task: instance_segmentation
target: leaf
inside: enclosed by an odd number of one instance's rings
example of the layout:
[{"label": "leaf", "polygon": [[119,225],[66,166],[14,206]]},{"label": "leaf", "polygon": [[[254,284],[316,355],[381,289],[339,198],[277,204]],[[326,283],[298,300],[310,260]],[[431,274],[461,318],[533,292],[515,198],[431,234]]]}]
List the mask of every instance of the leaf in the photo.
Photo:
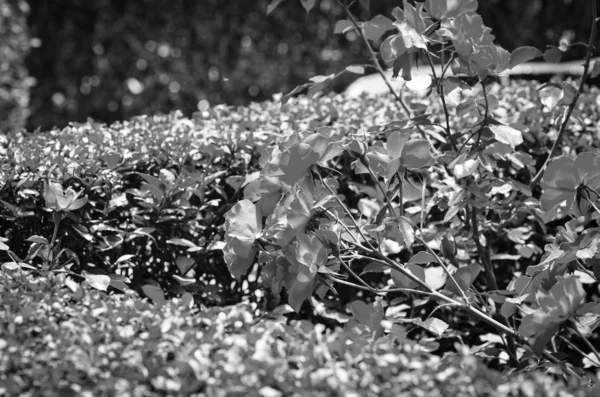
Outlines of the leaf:
[{"label": "leaf", "polygon": [[302,283],[312,282],[316,275],[317,271],[320,266],[324,265],[327,260],[328,252],[326,248],[319,238],[315,235],[309,235],[302,233],[296,237],[294,243],[295,247],[294,252],[296,261],[300,266],[298,270],[297,281],[304,282]]},{"label": "leaf", "polygon": [[398,220],[398,226],[401,233],[403,237],[406,247],[409,248],[413,245],[414,241],[415,241],[414,232],[409,220],[405,216],[401,216]]},{"label": "leaf", "polygon": [[149,284],[147,284],[142,287],[143,292],[146,296],[151,299],[158,305],[162,305],[166,302],[164,294],[161,288],[155,285]]},{"label": "leaf", "polygon": [[441,337],[446,329],[450,326],[443,321],[435,317],[431,317],[424,321],[420,319],[413,319],[413,323],[427,330],[432,333],[438,337]]},{"label": "leaf", "polygon": [[13,272],[21,268],[17,262],[4,262],[1,267],[2,271],[6,272],[7,273]]},{"label": "leaf", "polygon": [[115,264],[117,264],[131,261],[129,260],[133,258],[137,255],[130,254],[127,254],[119,257],[114,263]]},{"label": "leaf", "polygon": [[411,170],[419,169],[428,166],[432,162],[433,158],[431,154],[430,147],[431,147],[428,141],[423,139],[415,139],[407,142],[402,150],[401,165]]},{"label": "leaf", "polygon": [[313,97],[320,92],[328,88],[332,84],[334,80],[338,75],[332,73],[332,74],[325,76],[320,75],[311,77],[312,84],[308,88],[307,94],[309,97]]},{"label": "leaf", "polygon": [[405,53],[396,58],[393,64],[393,70],[392,77],[397,78],[402,69],[402,79],[406,81],[412,81],[412,66],[411,57],[409,53]]},{"label": "leaf", "polygon": [[246,178],[238,175],[233,175],[226,178],[226,183],[230,186],[235,190],[239,189],[245,181]]},{"label": "leaf", "polygon": [[549,110],[552,110],[563,98],[565,94],[564,90],[561,86],[554,84],[544,84],[538,89],[540,97],[540,100],[545,107]]},{"label": "leaf", "polygon": [[351,303],[350,310],[354,318],[360,323],[367,326],[371,332],[379,335],[383,335],[383,329],[381,322],[384,318],[383,308],[380,302],[376,302],[371,304],[368,304],[360,300],[358,300]]},{"label": "leaf", "polygon": [[252,265],[256,250],[254,243],[257,237],[261,235],[262,231],[262,216],[257,208],[251,201],[244,199],[239,202],[226,213],[225,231],[226,245],[223,250],[225,260],[232,275],[239,279],[248,269]]},{"label": "leaf", "polygon": [[[460,295],[462,290],[463,294],[467,292],[471,285],[477,277],[482,269],[480,265],[475,264],[471,264],[471,265],[459,268],[452,275],[454,279],[449,278],[445,288],[450,292]],[[456,280],[456,283],[453,281]]]},{"label": "leaf", "polygon": [[369,324],[371,316],[373,312],[372,308],[366,303],[362,301],[358,300],[353,302],[352,302],[350,306],[350,310],[354,318],[359,322],[366,325]]},{"label": "leaf", "polygon": [[57,198],[63,196],[63,191],[61,185],[53,182],[48,183],[50,184],[44,183],[44,189],[43,194],[45,202],[45,206],[48,208],[58,210],[58,203]]},{"label": "leaf", "polygon": [[550,45],[548,49],[544,52],[543,56],[545,61],[549,63],[559,63],[562,58],[562,51],[557,47],[558,46]]},{"label": "leaf", "polygon": [[178,268],[182,275],[185,275],[192,268],[195,263],[195,261],[191,258],[183,256],[179,256],[176,260],[176,264]]},{"label": "leaf", "polygon": [[294,184],[302,178],[307,170],[319,160],[320,156],[310,145],[301,142],[293,145],[283,153],[280,158],[280,167],[284,174],[279,178],[285,183],[292,185]]},{"label": "leaf", "polygon": [[536,48],[531,46],[526,46],[517,48],[511,53],[510,58],[509,69],[511,69],[518,65],[529,61],[536,58],[543,56],[542,52]]},{"label": "leaf", "polygon": [[180,306],[182,307],[191,309],[193,307],[194,303],[194,297],[190,292],[186,292],[182,294],[180,302]]},{"label": "leaf", "polygon": [[385,270],[389,268],[383,264],[379,262],[371,262],[364,267],[363,270],[360,275],[361,275],[374,272],[375,273],[380,273],[385,271]]},{"label": "leaf", "polygon": [[593,78],[597,77],[600,73],[600,61],[596,60],[595,60],[591,62],[589,69],[590,77]]},{"label": "leaf", "polygon": [[[392,279],[397,287],[400,288],[416,289],[420,287],[420,284],[419,284],[401,272],[397,270],[392,270],[391,273]],[[422,281],[426,283],[424,267],[413,264],[405,264],[405,269]]]},{"label": "leaf", "polygon": [[311,297],[314,289],[314,281],[307,283],[295,282],[288,290],[288,296],[289,304],[296,312],[300,312],[300,310],[304,301]]},{"label": "leaf", "polygon": [[125,292],[129,290],[129,288],[123,281],[119,280],[111,279],[110,282],[110,286],[122,292]]},{"label": "leaf", "polygon": [[281,100],[281,104],[284,105],[293,97],[299,94],[308,88],[314,85],[311,81],[307,83],[303,84],[295,87],[293,90],[286,94],[282,96]]},{"label": "leaf", "polygon": [[35,236],[31,236],[24,241],[42,244],[49,244],[48,240],[45,237],[34,235]]},{"label": "leaf", "polygon": [[198,247],[195,244],[190,241],[186,239],[180,238],[176,238],[174,239],[170,239],[166,241],[169,244],[177,245],[182,246],[194,248]]},{"label": "leaf", "polygon": [[267,15],[268,15],[274,11],[284,0],[272,0],[270,4],[268,5],[267,10]]},{"label": "leaf", "polygon": [[418,253],[411,257],[408,263],[413,264],[427,264],[433,262],[437,262],[436,258],[430,253],[426,251],[422,251]]},{"label": "leaf", "polygon": [[462,14],[469,12],[476,12],[478,4],[477,0],[463,0],[459,1],[455,0],[425,0],[425,7],[429,14],[436,19],[441,20],[447,18],[454,18]]},{"label": "leaf", "polygon": [[345,70],[351,73],[355,74],[364,75],[366,72],[366,67],[369,65],[350,65],[345,68]]},{"label": "leaf", "polygon": [[337,20],[334,30],[334,34],[344,34],[349,31],[355,29],[355,27],[353,23],[349,20],[339,20],[338,22]]},{"label": "leaf", "polygon": [[577,321],[575,321],[575,326],[579,333],[586,337],[590,337],[596,328],[597,329],[600,324],[600,315],[593,313],[587,313],[577,317]]},{"label": "leaf", "polygon": [[316,2],[316,0],[300,0],[302,5],[306,11],[308,14],[314,6]]},{"label": "leaf", "polygon": [[137,173],[145,179],[147,183],[152,185],[157,188],[163,190],[165,187],[165,183],[159,179],[151,175],[143,173]]},{"label": "leaf", "polygon": [[382,15],[378,15],[363,24],[363,31],[366,38],[372,41],[379,41],[386,32],[394,29],[394,23],[388,18]]},{"label": "leaf", "polygon": [[106,275],[94,274],[89,273],[84,270],[81,274],[85,279],[91,287],[103,291],[107,291],[108,286],[109,286],[111,281],[110,277]]},{"label": "leaf", "polygon": [[479,164],[479,159],[468,159],[461,163],[454,165],[453,170],[454,176],[458,179],[460,179],[473,174],[476,171]]},{"label": "leaf", "polygon": [[194,284],[196,283],[196,279],[194,278],[190,278],[182,277],[177,275],[173,275],[173,279],[175,279],[181,286],[185,286]]},{"label": "leaf", "polygon": [[382,58],[388,67],[393,66],[396,60],[408,51],[408,49],[403,40],[401,35],[396,34],[388,37],[382,43],[380,47],[380,54]]},{"label": "leaf", "polygon": [[438,290],[445,286],[447,281],[448,276],[445,270],[440,266],[434,266],[432,267],[428,267],[424,269],[425,275],[425,280],[428,285],[434,290]]},{"label": "leaf", "polygon": [[514,148],[515,147],[523,143],[523,139],[521,131],[515,129],[507,125],[502,124],[498,122],[488,124],[488,128],[493,132],[495,139],[510,146]]},{"label": "leaf", "polygon": [[539,291],[536,295],[536,299],[539,304],[539,308],[523,317],[522,321],[519,327],[519,331],[523,336],[531,338],[532,349],[539,355],[559,329],[561,324],[567,321],[574,315],[581,306],[586,295],[582,285],[579,281],[576,276],[570,275],[566,276],[556,276],[556,282],[548,292]]}]

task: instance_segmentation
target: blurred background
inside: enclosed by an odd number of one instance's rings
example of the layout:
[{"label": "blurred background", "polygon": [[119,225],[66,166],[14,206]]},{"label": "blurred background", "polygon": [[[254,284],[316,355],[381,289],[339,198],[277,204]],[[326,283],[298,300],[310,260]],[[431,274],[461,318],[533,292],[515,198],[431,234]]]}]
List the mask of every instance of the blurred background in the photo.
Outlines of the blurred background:
[{"label": "blurred background", "polygon": [[[284,0],[272,14],[266,15],[268,0],[0,0],[0,131],[25,128],[30,131],[64,127],[70,122],[84,122],[89,118],[108,123],[142,114],[166,113],[179,108],[188,116],[196,110],[222,103],[240,105],[272,98],[273,94],[288,91],[315,75],[328,75],[356,63],[366,63],[368,56],[355,34],[333,35],[334,23],[345,16],[335,0],[319,0],[311,13],[307,14],[298,0]],[[549,44],[557,45],[562,34],[572,31],[574,42],[589,40],[589,0],[480,0],[479,12],[488,26],[492,28],[498,44],[510,51],[519,46],[532,45],[543,51]],[[363,21],[382,13],[390,18],[393,7],[401,5],[401,0],[371,0],[369,13],[357,4],[351,10]],[[341,93],[356,77],[348,74],[334,83],[333,89]],[[585,48],[577,47],[565,54],[564,61],[584,58]]]}]

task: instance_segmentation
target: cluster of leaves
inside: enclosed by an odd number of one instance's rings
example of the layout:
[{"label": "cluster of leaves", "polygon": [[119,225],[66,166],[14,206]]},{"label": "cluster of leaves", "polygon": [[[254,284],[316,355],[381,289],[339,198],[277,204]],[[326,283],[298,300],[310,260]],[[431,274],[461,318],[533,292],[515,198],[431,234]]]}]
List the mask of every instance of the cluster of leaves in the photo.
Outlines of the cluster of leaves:
[{"label": "cluster of leaves", "polygon": [[253,304],[247,303],[199,311],[194,309],[193,297],[188,293],[160,304],[152,304],[133,293],[109,295],[78,283],[63,274],[49,274],[45,277],[33,277],[30,271],[18,271],[0,274],[0,395],[30,394],[52,396],[93,395],[128,395],[139,396],[186,395],[329,396],[333,395],[474,396],[490,395],[508,397],[526,395],[546,397],[591,397],[595,391],[569,386],[538,373],[520,375],[508,381],[497,372],[486,368],[467,348],[455,357],[440,358],[430,353],[431,346],[407,339],[405,326],[394,325],[390,333],[373,344],[369,343],[372,312],[361,304],[353,307],[359,321],[350,320],[343,329],[332,331],[305,321],[287,323],[281,313],[259,322],[252,315]]},{"label": "cluster of leaves", "polygon": [[2,72],[0,76],[0,132],[17,131],[23,128],[29,114],[29,108],[30,88],[33,84],[33,79],[29,78],[25,63],[25,58],[30,48],[29,36],[26,18],[29,11],[28,3],[24,0],[1,0],[0,5],[0,55],[1,53],[0,68]]},{"label": "cluster of leaves", "polygon": [[[260,176],[245,187],[244,198],[227,213],[224,259],[234,277],[244,276],[257,260],[262,269],[261,281],[277,297],[285,288],[291,307],[297,312],[314,293],[323,299],[343,285],[386,297],[390,302],[408,304],[414,316],[397,322],[411,322],[440,337],[454,323],[449,337],[469,337],[469,347],[484,335],[473,333],[471,322],[496,334],[499,350],[482,355],[509,364],[515,370],[554,367],[574,377],[584,375],[583,367],[600,367],[600,354],[595,346],[600,318],[597,222],[600,153],[564,145],[564,156],[553,157],[568,130],[572,140],[586,125],[586,117],[578,105],[588,73],[595,78],[600,72],[600,64],[590,62],[596,23],[594,4],[590,42],[582,80],[577,88],[572,82],[556,82],[538,87],[537,103],[517,118],[509,114],[522,106],[507,105],[487,87],[488,78],[538,56],[555,62],[569,46],[549,46],[544,53],[532,47],[521,47],[510,53],[494,43],[494,37],[476,12],[477,0],[451,1],[427,1],[394,8],[394,22],[359,23],[347,9],[348,20],[340,21],[335,31],[357,30],[378,65],[371,43],[391,28],[397,31],[382,42],[379,53],[387,65],[410,81],[413,57],[423,57],[433,68],[434,58],[440,58],[445,72],[432,78],[428,88],[429,103],[410,100],[408,106],[402,93],[391,92],[408,116],[368,130],[377,134],[349,133],[326,127],[299,133],[262,153]],[[350,172],[366,181],[368,189],[355,207],[346,202],[340,186]],[[533,118],[554,133],[549,156],[532,143],[539,138],[526,120]],[[374,272],[386,275],[386,283],[370,283],[362,276]],[[308,85],[314,95],[328,78],[314,78]],[[547,246],[531,237],[540,231],[552,241]],[[456,311],[465,312],[471,320],[456,321]],[[438,101],[437,114],[428,106]],[[374,339],[386,333],[373,331]],[[309,9],[315,2],[302,2]]]},{"label": "cluster of leaves", "polygon": [[[170,116],[142,117],[109,127],[92,123],[78,125],[40,135],[15,137],[3,150],[5,158],[0,173],[3,184],[0,190],[0,232],[2,236],[0,255],[4,270],[28,265],[42,272],[68,271],[83,277],[99,289],[115,288],[123,291],[127,284],[160,300],[159,284],[167,295],[191,290],[216,304],[240,298],[243,283],[234,283],[223,266],[220,252],[223,214],[236,199],[241,175],[253,167],[260,138],[252,139],[243,126],[232,119],[218,126],[215,119],[199,117],[197,123],[175,114]],[[221,136],[221,128],[238,137],[234,139]]]}]

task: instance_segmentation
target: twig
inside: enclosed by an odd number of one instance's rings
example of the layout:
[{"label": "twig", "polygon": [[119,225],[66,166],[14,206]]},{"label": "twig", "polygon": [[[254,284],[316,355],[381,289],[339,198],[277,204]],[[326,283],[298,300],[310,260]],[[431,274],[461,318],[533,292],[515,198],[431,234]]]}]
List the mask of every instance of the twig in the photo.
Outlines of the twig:
[{"label": "twig", "polygon": [[[445,115],[446,129],[445,127],[447,138],[452,145],[456,152],[458,148],[452,136],[450,126],[449,113],[446,102],[445,97],[443,86],[441,82],[437,84],[438,80],[433,62],[430,55],[427,51],[426,56],[429,63],[433,76],[433,80],[436,84],[438,94],[441,98],[444,114]],[[439,78],[442,79],[444,75],[444,70]]]},{"label": "twig", "polygon": [[385,73],[377,59],[377,55],[371,46],[363,30],[359,25],[357,21],[351,13],[347,5],[343,4],[340,0],[336,0],[339,5],[343,8],[347,16],[350,20],[361,37],[363,41],[369,52],[372,62],[376,68],[378,73],[384,81],[389,90],[395,98],[397,102],[401,105],[403,109],[409,118],[411,117],[410,111],[399,94],[395,91],[385,75]]},{"label": "twig", "polygon": [[582,76],[579,88],[575,95],[574,99],[568,107],[567,112],[560,129],[557,137],[552,146],[549,154],[545,162],[531,182],[532,186],[537,184],[541,179],[547,167],[552,160],[552,159],[560,141],[561,141],[573,111],[584,89],[584,84],[588,76],[589,69],[592,52],[594,47],[593,44],[595,38],[597,22],[598,22],[596,1],[591,1],[592,11],[592,22],[590,38],[587,49],[587,53]]}]

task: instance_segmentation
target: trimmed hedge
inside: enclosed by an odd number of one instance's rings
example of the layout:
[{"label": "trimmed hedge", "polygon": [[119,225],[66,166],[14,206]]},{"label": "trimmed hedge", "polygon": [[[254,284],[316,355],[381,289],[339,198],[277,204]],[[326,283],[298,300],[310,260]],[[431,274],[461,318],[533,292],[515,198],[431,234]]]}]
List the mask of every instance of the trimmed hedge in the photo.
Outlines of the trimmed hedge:
[{"label": "trimmed hedge", "polygon": [[508,377],[489,369],[464,347],[461,353],[440,358],[429,352],[435,344],[408,339],[403,328],[397,325],[390,335],[370,346],[368,332],[350,327],[332,331],[306,321],[286,323],[285,318],[256,320],[252,315],[253,305],[246,303],[220,308],[194,310],[190,293],[156,307],[132,293],[109,295],[79,284],[64,275],[37,277],[18,272],[8,274],[0,273],[0,395],[72,396],[107,396],[120,395],[143,396],[179,395],[192,396],[370,396],[443,397],[447,396],[476,397],[488,396],[501,397],[573,397],[596,396],[598,391],[566,385],[538,372],[521,374]]}]

